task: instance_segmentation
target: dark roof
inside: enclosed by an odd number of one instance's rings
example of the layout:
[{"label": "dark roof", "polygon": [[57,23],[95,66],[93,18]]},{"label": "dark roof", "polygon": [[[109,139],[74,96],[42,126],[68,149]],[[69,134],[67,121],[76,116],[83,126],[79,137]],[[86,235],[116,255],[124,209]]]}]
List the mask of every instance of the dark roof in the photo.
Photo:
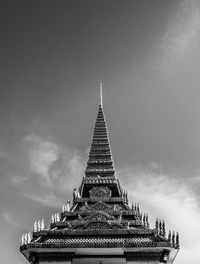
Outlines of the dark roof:
[{"label": "dark roof", "polygon": [[168,241],[161,241],[160,239],[153,236],[136,236],[132,237],[122,236],[104,236],[84,237],[80,237],[76,236],[78,237],[66,237],[62,238],[48,237],[44,238],[40,237],[36,239],[35,239],[29,244],[27,244],[27,247],[36,248],[85,248],[89,247],[96,248],[105,248],[110,247],[114,248],[121,247],[157,247],[161,246],[170,247]]}]

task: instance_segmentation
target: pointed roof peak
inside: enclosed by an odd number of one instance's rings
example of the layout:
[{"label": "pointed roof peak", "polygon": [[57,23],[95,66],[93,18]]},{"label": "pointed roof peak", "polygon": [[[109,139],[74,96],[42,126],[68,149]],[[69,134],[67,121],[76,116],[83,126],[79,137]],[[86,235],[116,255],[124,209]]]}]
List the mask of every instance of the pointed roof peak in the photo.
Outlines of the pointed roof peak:
[{"label": "pointed roof peak", "polygon": [[87,177],[115,177],[115,173],[110,144],[109,141],[109,136],[108,134],[106,121],[103,109],[102,96],[102,83],[100,83],[100,102],[94,129],[91,147],[90,149],[89,156],[85,173],[86,178]]}]

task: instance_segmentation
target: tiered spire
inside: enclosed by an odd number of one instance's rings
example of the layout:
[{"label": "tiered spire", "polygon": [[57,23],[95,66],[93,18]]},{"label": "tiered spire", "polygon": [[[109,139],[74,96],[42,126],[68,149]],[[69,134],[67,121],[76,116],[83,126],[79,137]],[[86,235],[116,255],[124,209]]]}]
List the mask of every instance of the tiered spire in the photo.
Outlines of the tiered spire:
[{"label": "tiered spire", "polygon": [[[73,259],[77,259],[81,263],[85,263],[88,257],[92,263],[96,263],[98,258],[99,264],[104,256],[100,254],[105,250],[105,255],[115,262],[122,263],[136,262],[141,263],[172,263],[179,248],[179,235],[170,231],[167,240],[166,236],[165,221],[156,218],[156,228],[151,229],[149,224],[148,215],[141,212],[139,204],[132,204],[131,208],[128,203],[128,192],[122,189],[118,179],[114,177],[115,173],[108,136],[106,121],[104,116],[102,98],[102,83],[100,89],[100,100],[96,123],[94,129],[93,137],[86,170],[85,175],[78,190],[75,188],[73,191],[73,199],[72,206],[68,200],[62,207],[62,212],[53,214],[51,220],[50,228],[45,228],[44,220],[39,220],[34,223],[33,233],[24,234],[22,237],[22,243],[20,250],[30,263],[47,263],[50,259],[54,264],[64,259],[70,263],[74,263]],[[83,259],[80,252],[84,252]]]},{"label": "tiered spire", "polygon": [[86,169],[85,173],[86,177],[114,177],[115,173],[112,158],[111,150],[109,142],[109,138],[107,130],[107,126],[105,118],[103,109],[102,90],[102,82],[100,85],[100,100],[99,107],[94,129],[92,142]]}]

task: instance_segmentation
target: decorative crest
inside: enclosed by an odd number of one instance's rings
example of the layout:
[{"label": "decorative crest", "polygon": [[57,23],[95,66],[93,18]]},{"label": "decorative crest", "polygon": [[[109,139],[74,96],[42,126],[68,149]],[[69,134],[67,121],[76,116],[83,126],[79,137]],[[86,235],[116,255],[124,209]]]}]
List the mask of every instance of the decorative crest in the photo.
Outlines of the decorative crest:
[{"label": "decorative crest", "polygon": [[100,105],[103,106],[103,102],[102,93],[102,81],[100,84]]}]

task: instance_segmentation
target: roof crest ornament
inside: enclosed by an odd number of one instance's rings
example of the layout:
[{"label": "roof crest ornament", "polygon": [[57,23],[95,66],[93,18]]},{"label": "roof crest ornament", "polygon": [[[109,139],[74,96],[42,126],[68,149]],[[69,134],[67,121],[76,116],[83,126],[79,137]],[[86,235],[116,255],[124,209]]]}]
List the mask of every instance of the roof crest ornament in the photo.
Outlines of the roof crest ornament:
[{"label": "roof crest ornament", "polygon": [[100,82],[100,104],[103,108],[103,104],[102,91],[102,82]]}]

